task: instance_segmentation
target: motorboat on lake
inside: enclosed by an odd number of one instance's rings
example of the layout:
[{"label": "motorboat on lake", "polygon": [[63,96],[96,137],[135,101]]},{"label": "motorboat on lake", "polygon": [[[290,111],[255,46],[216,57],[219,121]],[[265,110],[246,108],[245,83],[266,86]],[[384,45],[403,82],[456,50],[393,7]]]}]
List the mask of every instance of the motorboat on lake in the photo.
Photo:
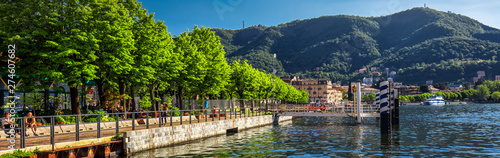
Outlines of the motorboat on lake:
[{"label": "motorboat on lake", "polygon": [[423,102],[423,105],[440,106],[445,105],[445,102],[442,96],[431,96],[431,97]]}]

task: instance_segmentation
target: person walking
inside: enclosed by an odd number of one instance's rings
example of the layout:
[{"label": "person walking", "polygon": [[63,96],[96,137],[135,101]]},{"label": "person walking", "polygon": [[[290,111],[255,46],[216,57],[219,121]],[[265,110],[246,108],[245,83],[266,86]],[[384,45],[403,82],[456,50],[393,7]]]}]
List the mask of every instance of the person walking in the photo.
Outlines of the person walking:
[{"label": "person walking", "polygon": [[167,121],[167,118],[169,109],[168,105],[164,105],[165,109],[165,113],[163,113],[163,118],[161,119],[164,125],[166,125]]},{"label": "person walking", "polygon": [[213,106],[213,117],[216,117],[217,112],[216,111],[216,106]]}]

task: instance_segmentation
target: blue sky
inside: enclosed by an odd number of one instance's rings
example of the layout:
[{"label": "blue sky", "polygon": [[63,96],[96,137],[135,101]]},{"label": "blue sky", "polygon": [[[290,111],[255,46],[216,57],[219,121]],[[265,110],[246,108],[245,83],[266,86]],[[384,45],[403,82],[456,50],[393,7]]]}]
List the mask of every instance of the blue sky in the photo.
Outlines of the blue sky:
[{"label": "blue sky", "polygon": [[178,35],[188,29],[192,29],[194,25],[209,27],[213,28],[236,29],[242,28],[242,21],[245,21],[245,27],[260,24],[268,26],[276,25],[299,19],[305,19],[317,17],[325,15],[337,15],[341,14],[365,16],[376,16],[387,15],[415,7],[422,7],[425,3],[428,7],[442,11],[450,11],[471,17],[489,26],[500,28],[500,21],[498,17],[500,6],[500,1],[496,0],[392,0],[286,0],[139,0],[150,13],[155,13],[155,19],[164,21],[172,35]]}]

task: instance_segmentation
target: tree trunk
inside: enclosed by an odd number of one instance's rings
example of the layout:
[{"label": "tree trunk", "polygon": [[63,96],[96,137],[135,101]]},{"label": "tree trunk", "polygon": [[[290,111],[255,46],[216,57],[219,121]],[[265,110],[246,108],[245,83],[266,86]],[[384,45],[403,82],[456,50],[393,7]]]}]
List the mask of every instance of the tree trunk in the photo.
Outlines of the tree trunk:
[{"label": "tree trunk", "polygon": [[[80,109],[79,100],[78,88],[76,87],[70,87],[70,96],[71,104],[72,114],[76,114],[80,115],[81,113]],[[69,83],[69,85],[71,85],[74,83]]]},{"label": "tree trunk", "polygon": [[131,109],[134,110],[136,110],[135,97],[133,90],[133,84],[131,84],[129,90],[130,88],[130,95],[132,99]]},{"label": "tree trunk", "polygon": [[[124,80],[125,79],[119,79],[119,93],[122,97],[125,93],[126,95],[126,84]],[[126,108],[125,103],[127,99],[124,98],[120,100],[120,106],[122,106],[124,111],[127,111],[127,106]]]},{"label": "tree trunk", "polygon": [[104,107],[106,100],[104,94],[103,84],[102,79],[97,79],[96,81],[98,92],[99,101],[97,105],[102,108],[103,107]]},{"label": "tree trunk", "polygon": [[243,96],[243,92],[241,92],[239,93],[240,101],[240,110],[244,110],[244,103]]},{"label": "tree trunk", "polygon": [[[48,87],[44,89],[44,98],[45,110],[52,109],[53,109],[53,108],[49,106],[49,89]],[[77,94],[78,96],[78,91]]]},{"label": "tree trunk", "polygon": [[183,110],[183,96],[182,98],[183,94],[183,87],[179,86],[178,89],[177,96],[178,94],[177,99],[177,101],[179,110]]},{"label": "tree trunk", "polygon": [[157,111],[156,108],[156,101],[154,99],[155,97],[154,86],[152,83],[149,87],[148,85],[150,92],[150,99],[152,104],[151,104],[153,107],[153,111]]},{"label": "tree trunk", "polygon": [[259,97],[258,104],[258,111],[262,110],[261,109],[261,97]]},{"label": "tree trunk", "polygon": [[[120,96],[123,96],[124,95],[126,91],[125,90],[127,89],[127,85],[125,83],[124,79],[119,79],[118,82],[118,91],[120,94]],[[126,111],[127,109],[127,107],[125,107],[125,103],[126,99],[124,98],[120,100],[120,107],[121,105],[123,107],[123,111]]]},{"label": "tree trunk", "polygon": [[[165,94],[163,93],[158,93],[158,96],[161,100],[158,105],[160,107],[160,105],[163,105],[164,100],[163,99]],[[160,108],[158,109],[161,110]]]}]

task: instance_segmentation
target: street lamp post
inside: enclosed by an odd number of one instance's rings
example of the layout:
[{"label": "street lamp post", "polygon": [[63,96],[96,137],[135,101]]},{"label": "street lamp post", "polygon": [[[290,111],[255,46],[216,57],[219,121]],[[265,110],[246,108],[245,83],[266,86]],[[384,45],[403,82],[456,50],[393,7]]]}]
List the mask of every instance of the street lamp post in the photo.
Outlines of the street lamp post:
[{"label": "street lamp post", "polygon": [[[275,82],[275,78],[274,78],[276,71],[277,73],[276,69],[273,69],[272,75],[273,77],[273,88],[272,95],[273,105],[276,105],[274,104],[275,102],[274,96]],[[276,59],[276,55],[274,52],[273,57],[275,59]]]}]

